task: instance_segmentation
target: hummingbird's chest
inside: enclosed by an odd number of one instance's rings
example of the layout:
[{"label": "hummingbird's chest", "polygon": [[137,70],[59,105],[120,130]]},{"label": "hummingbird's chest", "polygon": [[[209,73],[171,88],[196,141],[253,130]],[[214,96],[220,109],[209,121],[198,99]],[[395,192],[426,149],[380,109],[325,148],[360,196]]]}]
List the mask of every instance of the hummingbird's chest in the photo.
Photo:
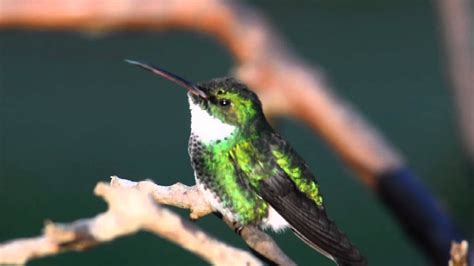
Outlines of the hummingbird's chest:
[{"label": "hummingbird's chest", "polygon": [[228,145],[232,145],[222,140],[212,144],[207,144],[200,140],[198,136],[192,133],[190,137],[188,150],[195,176],[196,182],[205,198],[214,209],[232,221],[237,221],[243,224],[258,223],[267,216],[268,207],[267,203],[256,194],[255,190],[251,187],[248,179],[237,164]]}]

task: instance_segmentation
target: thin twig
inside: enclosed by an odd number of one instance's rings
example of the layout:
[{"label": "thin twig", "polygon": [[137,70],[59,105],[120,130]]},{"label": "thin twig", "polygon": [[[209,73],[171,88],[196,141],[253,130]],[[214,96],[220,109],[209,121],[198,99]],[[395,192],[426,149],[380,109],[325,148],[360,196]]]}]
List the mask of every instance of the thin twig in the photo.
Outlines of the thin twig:
[{"label": "thin twig", "polygon": [[261,262],[249,253],[230,246],[215,239],[171,211],[156,204],[149,194],[138,189],[112,186],[100,182],[95,189],[95,194],[104,198],[109,206],[107,211],[92,218],[83,219],[67,224],[60,224],[48,223],[45,227],[43,234],[38,237],[15,240],[0,245],[0,264],[23,264],[32,259],[56,254],[66,250],[74,250],[79,251],[103,242],[110,241],[118,237],[131,234],[141,230],[148,231],[165,238],[190,251],[212,264],[219,265],[261,265]]},{"label": "thin twig", "polygon": [[449,266],[468,266],[468,242],[464,240],[459,243],[454,241],[452,242],[451,246],[451,250],[450,252],[451,258],[449,262]]}]

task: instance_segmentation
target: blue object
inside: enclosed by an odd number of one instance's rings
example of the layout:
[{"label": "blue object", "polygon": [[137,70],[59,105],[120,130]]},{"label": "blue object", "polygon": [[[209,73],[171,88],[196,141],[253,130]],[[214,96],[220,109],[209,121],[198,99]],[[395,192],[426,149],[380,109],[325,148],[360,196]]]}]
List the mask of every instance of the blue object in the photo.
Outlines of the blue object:
[{"label": "blue object", "polygon": [[447,213],[440,205],[412,170],[407,167],[385,173],[379,176],[378,193],[380,198],[399,220],[409,237],[411,237],[428,257],[434,265],[447,265],[450,255],[450,251],[451,241],[459,241],[465,239]]}]

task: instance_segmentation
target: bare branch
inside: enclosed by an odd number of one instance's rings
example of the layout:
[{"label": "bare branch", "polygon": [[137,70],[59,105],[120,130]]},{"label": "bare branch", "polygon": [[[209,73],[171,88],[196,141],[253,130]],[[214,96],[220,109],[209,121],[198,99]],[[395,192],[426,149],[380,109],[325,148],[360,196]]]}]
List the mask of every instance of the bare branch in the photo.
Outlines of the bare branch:
[{"label": "bare branch", "polygon": [[[212,208],[204,199],[196,186],[191,187],[178,183],[171,186],[161,186],[156,184],[151,181],[147,181],[135,182],[120,178],[116,176],[111,176],[111,185],[115,187],[121,187],[136,188],[151,194],[158,203],[174,206],[191,210],[190,215],[191,219],[197,219],[212,212]],[[271,237],[257,228],[251,226],[247,226],[240,228],[233,222],[223,218],[224,222],[233,230],[238,232],[247,245],[262,256],[278,265],[296,265],[278,246]]]},{"label": "bare branch", "polygon": [[454,241],[453,241],[451,245],[451,249],[450,254],[451,254],[451,258],[449,262],[449,266],[468,266],[468,242],[464,240],[459,243]]},{"label": "bare branch", "polygon": [[461,133],[464,143],[464,148],[471,161],[474,162],[474,105],[472,104],[474,100],[474,66],[473,61],[474,57],[473,50],[473,38],[472,1],[468,0],[436,0],[437,5],[445,49],[446,63],[446,71],[452,87],[458,115],[458,121]]},{"label": "bare branch", "polygon": [[[133,182],[113,176],[110,186],[100,182],[96,187],[95,194],[104,198],[109,205],[108,211],[92,218],[79,220],[69,224],[61,224],[47,223],[42,236],[34,238],[14,240],[0,245],[0,264],[5,263],[23,264],[34,258],[53,255],[65,250],[82,250],[100,243],[112,240],[118,237],[134,233],[139,230],[144,230],[152,232],[177,244],[214,264],[225,265],[260,265],[259,261],[246,252],[233,248],[210,237],[193,225],[183,220],[174,213],[155,204],[155,202],[192,210],[190,218],[197,219],[212,212],[212,208],[203,198],[196,186],[191,187],[178,183],[171,186],[159,186],[150,181]],[[234,230],[239,229],[239,234],[249,247],[269,260],[281,265],[296,265],[293,261],[285,255],[268,235],[254,227],[237,228],[234,223],[224,220],[229,227]]]},{"label": "bare branch", "polygon": [[156,184],[149,180],[145,181],[135,182],[120,178],[112,175],[110,184],[115,187],[121,187],[136,188],[140,190],[151,194],[155,201],[162,204],[169,205],[190,210],[190,217],[192,220],[196,220],[213,212],[211,207],[204,199],[196,186],[192,186],[192,187],[179,183],[169,186],[161,186]]},{"label": "bare branch", "polygon": [[137,189],[114,186],[110,186],[104,183],[99,183],[95,189],[95,194],[104,198],[109,206],[107,211],[89,219],[83,219],[67,224],[59,224],[47,223],[42,236],[33,238],[16,240],[0,244],[0,264],[23,264],[34,258],[53,255],[66,250],[80,250],[104,242],[110,241],[118,237],[134,233],[140,230],[148,231],[165,238],[194,253],[210,263],[218,265],[261,265],[260,261],[247,252],[232,247],[213,238],[171,211],[161,207],[146,193]]}]

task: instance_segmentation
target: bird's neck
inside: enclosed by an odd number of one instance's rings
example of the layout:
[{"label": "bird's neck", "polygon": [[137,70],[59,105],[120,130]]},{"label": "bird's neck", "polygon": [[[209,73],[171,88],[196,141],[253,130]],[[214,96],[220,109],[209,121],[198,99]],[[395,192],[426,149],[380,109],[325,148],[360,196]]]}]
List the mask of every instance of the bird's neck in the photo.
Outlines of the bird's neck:
[{"label": "bird's neck", "polygon": [[253,139],[259,136],[262,132],[266,131],[270,128],[264,119],[260,120],[256,120],[246,127],[240,127],[225,123],[219,119],[213,116],[196,104],[189,100],[191,115],[191,133],[199,139],[199,141],[206,145],[213,145],[230,146],[239,142]]},{"label": "bird's neck", "polygon": [[232,140],[238,137],[240,132],[239,128],[233,125],[228,124],[223,122],[219,119],[213,116],[199,106],[195,104],[190,100],[191,122],[191,133],[196,136],[199,140],[205,144],[208,144]]}]

